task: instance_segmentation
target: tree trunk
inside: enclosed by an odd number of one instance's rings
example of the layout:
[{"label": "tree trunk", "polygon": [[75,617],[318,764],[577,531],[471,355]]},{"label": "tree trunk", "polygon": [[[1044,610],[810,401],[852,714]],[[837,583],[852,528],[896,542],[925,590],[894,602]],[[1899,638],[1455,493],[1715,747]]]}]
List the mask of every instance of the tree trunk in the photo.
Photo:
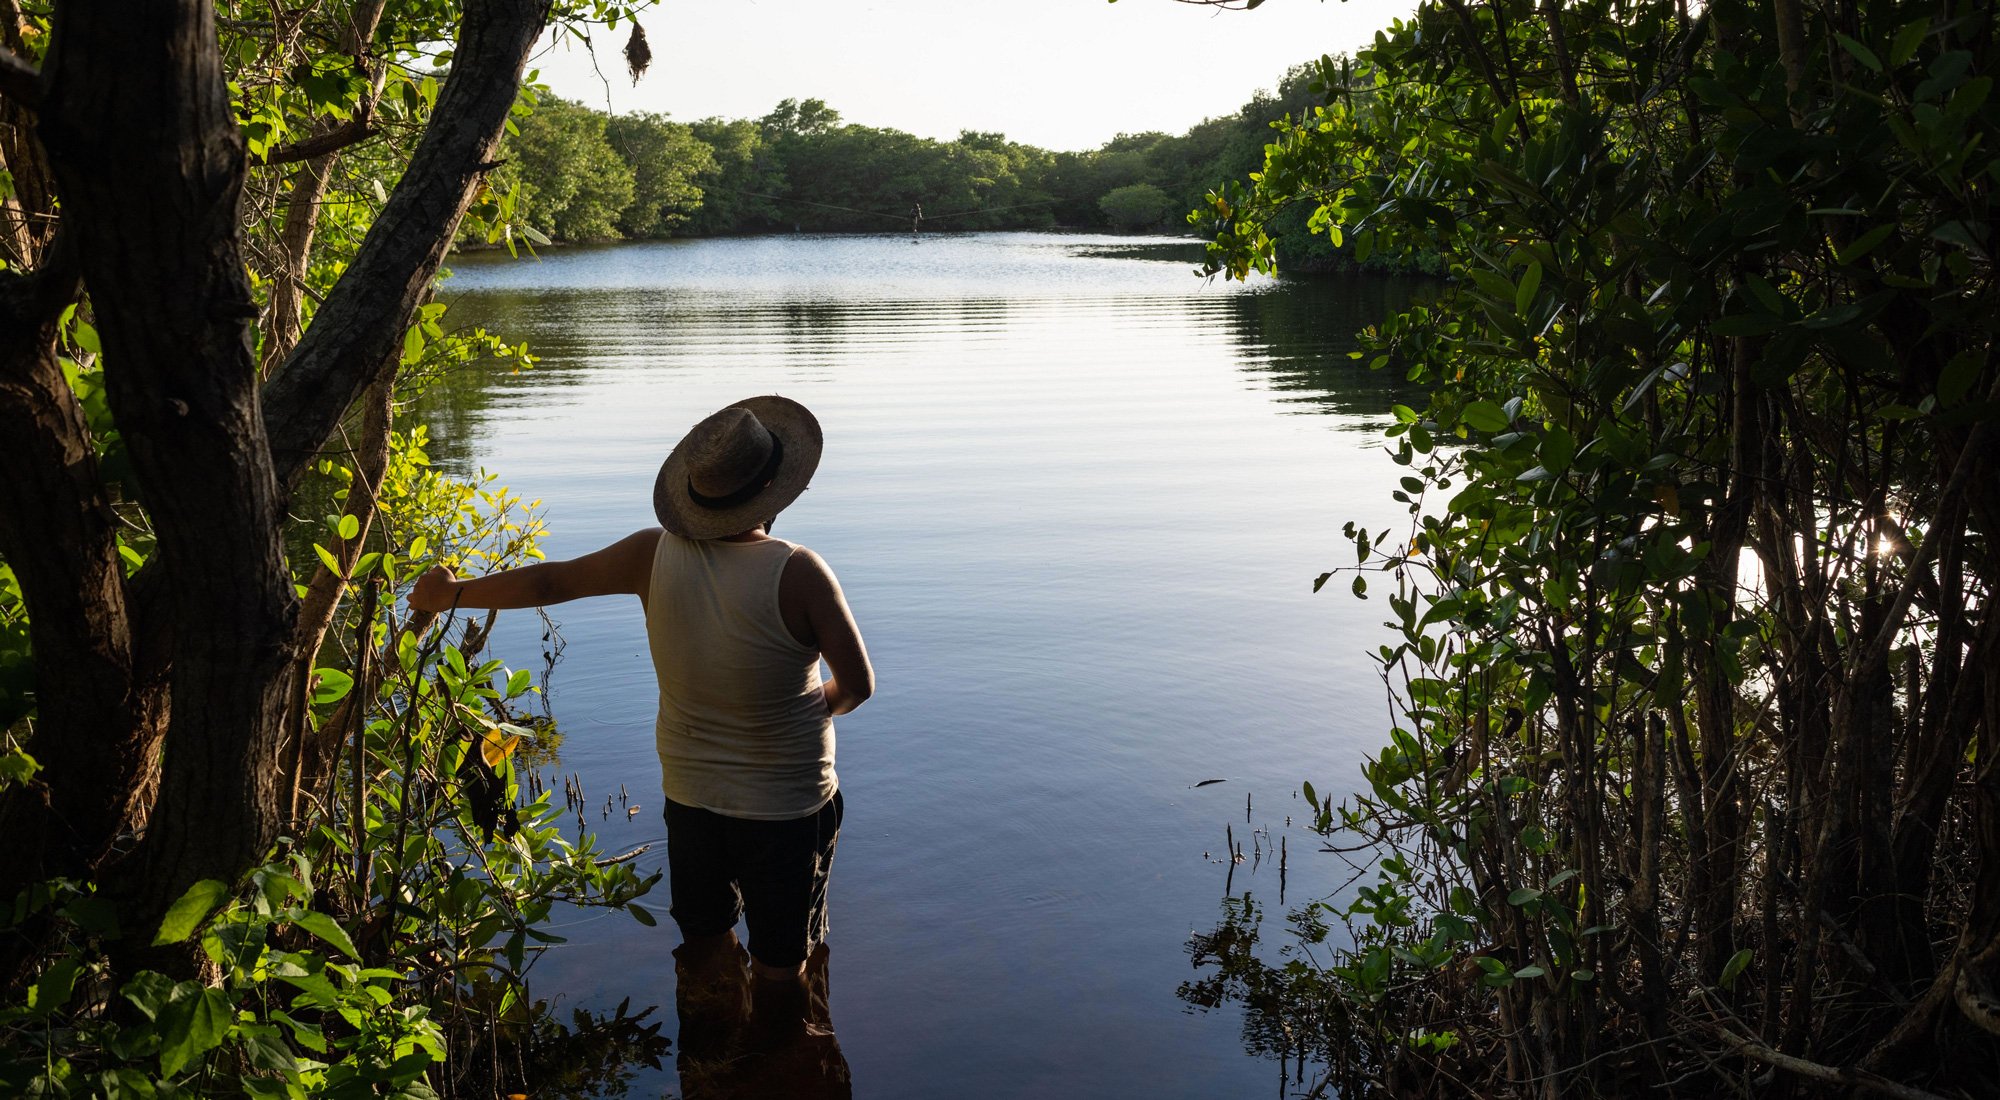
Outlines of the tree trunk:
[{"label": "tree trunk", "polygon": [[[102,871],[132,944],[195,879],[235,880],[269,853],[290,794],[279,753],[298,650],[298,605],[281,541],[288,489],[396,347],[494,150],[548,7],[543,0],[474,0],[468,3],[449,80],[435,116],[389,204],[269,395],[259,393],[248,322],[257,315],[243,261],[238,212],[246,155],[224,77],[210,4],[172,0],[135,7],[98,0],[60,4],[43,74],[8,86],[30,90],[62,210],[65,253],[36,275],[0,274],[0,476],[0,548],[19,576],[34,632],[40,710],[33,748],[47,767],[42,785],[0,799],[0,823],[36,857],[0,862],[3,896],[46,874]],[[82,275],[106,355],[105,387],[159,543],[151,562],[128,581],[82,414],[53,357],[52,326]],[[122,830],[139,817],[147,821],[137,846],[108,871],[96,866]],[[163,722],[165,750],[158,797],[144,806]]]}]

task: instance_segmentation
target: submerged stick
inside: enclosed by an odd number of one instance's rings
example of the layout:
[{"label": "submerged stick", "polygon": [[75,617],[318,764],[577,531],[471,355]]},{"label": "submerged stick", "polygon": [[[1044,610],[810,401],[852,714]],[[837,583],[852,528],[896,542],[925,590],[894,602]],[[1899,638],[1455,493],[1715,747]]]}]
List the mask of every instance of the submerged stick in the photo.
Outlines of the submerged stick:
[{"label": "submerged stick", "polygon": [[627,862],[650,849],[651,844],[643,844],[619,856],[593,861],[594,866],[609,866]]}]

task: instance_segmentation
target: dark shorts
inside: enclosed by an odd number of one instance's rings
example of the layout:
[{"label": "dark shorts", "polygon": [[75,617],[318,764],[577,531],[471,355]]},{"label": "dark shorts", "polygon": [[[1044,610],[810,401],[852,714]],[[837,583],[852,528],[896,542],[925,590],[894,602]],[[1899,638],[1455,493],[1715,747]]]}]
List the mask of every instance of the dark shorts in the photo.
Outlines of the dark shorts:
[{"label": "dark shorts", "polygon": [[665,814],[672,916],[685,937],[720,934],[731,930],[740,918],[747,917],[750,954],[768,967],[798,966],[827,935],[826,892],[844,805],[839,791],[816,813],[795,819],[773,821],[737,819],[667,799]]}]

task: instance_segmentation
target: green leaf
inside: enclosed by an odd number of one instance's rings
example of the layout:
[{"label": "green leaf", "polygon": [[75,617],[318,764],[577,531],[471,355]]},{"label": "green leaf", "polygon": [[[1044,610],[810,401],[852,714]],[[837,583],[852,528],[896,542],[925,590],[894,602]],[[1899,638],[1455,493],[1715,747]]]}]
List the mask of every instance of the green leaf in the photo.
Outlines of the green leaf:
[{"label": "green leaf", "polygon": [[1530,887],[1523,887],[1515,890],[1510,893],[1507,900],[1509,905],[1520,906],[1539,899],[1543,896],[1543,891]]},{"label": "green leaf", "polygon": [[1921,44],[1929,29],[1930,21],[1928,16],[1906,25],[1899,30],[1892,43],[1889,60],[1890,67],[1899,67],[1909,61]]},{"label": "green leaf", "polygon": [[28,753],[19,750],[0,755],[0,779],[4,779],[11,783],[27,783],[42,766]]},{"label": "green leaf", "polygon": [[360,526],[359,518],[351,514],[346,514],[341,516],[338,523],[337,532],[340,538],[344,540],[352,540],[359,534]]},{"label": "green leaf", "polygon": [[48,968],[29,992],[29,1001],[37,1015],[47,1015],[66,1004],[73,995],[76,977],[81,964],[79,958],[67,957],[60,959]]},{"label": "green leaf", "polygon": [[524,222],[518,226],[522,234],[535,244],[547,246],[553,242],[548,237],[531,225]]},{"label": "green leaf", "polygon": [[1408,406],[1400,404],[1392,405],[1391,413],[1400,424],[1415,424],[1420,418],[1419,414]]},{"label": "green leaf", "polygon": [[1529,965],[1513,972],[1514,978],[1523,980],[1542,977],[1546,974],[1545,969],[1538,965]]},{"label": "green leaf", "polygon": [[1723,988],[1733,991],[1736,980],[1752,959],[1752,951],[1748,948],[1744,948],[1735,953],[1724,966],[1719,977],[1719,982]]},{"label": "green leaf", "polygon": [[115,906],[103,896],[92,895],[79,897],[65,904],[62,910],[63,914],[86,930],[105,939],[116,939],[120,937],[121,931],[117,918]]},{"label": "green leaf", "polygon": [[233,1014],[227,997],[221,989],[203,988],[191,981],[180,983],[174,990],[173,999],[160,1014],[159,1022],[162,1039],[160,1061],[162,1075],[171,1077],[207,1051],[221,1044],[230,1029]]},{"label": "green leaf", "polygon": [[519,695],[528,689],[532,680],[532,675],[528,669],[522,669],[514,672],[509,678],[507,684],[507,697],[512,698]]},{"label": "green leaf", "polygon": [[1367,599],[1366,591],[1367,585],[1364,577],[1358,574],[1354,578],[1351,588],[1352,594],[1358,598]]},{"label": "green leaf", "polygon": [[357,961],[361,958],[353,942],[344,929],[329,915],[313,910],[299,910],[291,918],[293,923]]},{"label": "green leaf", "polygon": [[296,1039],[303,1046],[317,1053],[326,1053],[329,1048],[321,1028],[317,1025],[297,1020],[281,1010],[272,1010],[271,1018],[282,1022],[291,1028]]},{"label": "green leaf", "polygon": [[84,351],[91,354],[101,354],[101,343],[97,332],[93,326],[86,322],[78,321],[75,326],[74,334],[76,344]]},{"label": "green leaf", "polygon": [[353,679],[351,675],[341,670],[330,668],[315,669],[317,681],[312,694],[312,703],[321,705],[338,701],[346,696],[353,686]]},{"label": "green leaf", "polygon": [[1941,372],[1936,394],[1941,404],[1954,404],[1964,397],[1976,381],[1984,366],[1984,356],[1975,351],[1967,350],[1961,352],[1946,364]]},{"label": "green leaf", "polygon": [[1503,431],[1509,426],[1509,419],[1502,408],[1494,402],[1479,399],[1467,405],[1461,414],[1461,421],[1479,430],[1491,433]]},{"label": "green leaf", "polygon": [[652,927],[657,926],[657,921],[647,909],[635,903],[627,903],[627,907],[631,912],[635,919],[645,926]]},{"label": "green leaf", "polygon": [[342,572],[338,561],[328,549],[318,543],[314,543],[313,548],[319,559],[328,571],[336,576],[340,576]]},{"label": "green leaf", "polygon": [[1538,262],[1532,262],[1522,277],[1515,295],[1515,309],[1518,314],[1526,315],[1536,296],[1543,274],[1542,265]]},{"label": "green leaf", "polygon": [[428,547],[428,541],[426,536],[420,534],[413,539],[408,548],[406,555],[408,559],[413,560],[422,559]]},{"label": "green leaf", "polygon": [[155,946],[183,942],[191,936],[215,907],[226,898],[229,892],[228,886],[219,880],[203,879],[193,884],[169,909],[152,943]]},{"label": "green leaf", "polygon": [[1872,50],[1846,35],[1836,33],[1835,38],[1844,49],[1857,60],[1872,71],[1882,72],[1882,63]]},{"label": "green leaf", "polygon": [[1575,455],[1575,438],[1566,428],[1556,427],[1549,430],[1540,442],[1539,455],[1543,465],[1552,473],[1558,473],[1568,468]]},{"label": "green leaf", "polygon": [[1513,283],[1502,275],[1482,269],[1475,268],[1468,271],[1469,275],[1480,290],[1502,301],[1512,301],[1516,294],[1516,289]]},{"label": "green leaf", "polygon": [[1804,319],[1803,326],[1808,329],[1819,330],[1834,328],[1853,322],[1862,316],[1864,309],[1863,303],[1850,302],[1824,308],[1815,312]]},{"label": "green leaf", "polygon": [[293,1007],[297,1008],[301,1004],[330,1009],[340,1004],[342,998],[323,973],[311,972],[289,973],[281,971],[277,975],[282,980],[300,989],[302,995],[294,1000]]},{"label": "green leaf", "polygon": [[1876,227],[1836,252],[1836,261],[1843,265],[1849,264],[1867,254],[1889,236],[1896,226],[1892,223]]},{"label": "green leaf", "polygon": [[140,971],[133,979],[120,988],[119,992],[149,1019],[157,1019],[160,1012],[167,1004],[174,989],[172,980],[155,971]]},{"label": "green leaf", "polygon": [[277,1027],[270,1025],[253,1025],[242,1028],[242,1046],[248,1061],[254,1067],[283,1074],[288,1077],[296,1076],[299,1070],[295,1055],[285,1043]]}]

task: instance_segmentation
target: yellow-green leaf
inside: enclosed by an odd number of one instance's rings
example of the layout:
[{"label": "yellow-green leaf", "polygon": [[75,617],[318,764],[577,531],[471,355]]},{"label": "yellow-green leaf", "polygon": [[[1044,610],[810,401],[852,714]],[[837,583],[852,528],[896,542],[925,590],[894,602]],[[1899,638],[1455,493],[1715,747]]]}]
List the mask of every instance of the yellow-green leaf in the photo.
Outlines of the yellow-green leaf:
[{"label": "yellow-green leaf", "polygon": [[153,941],[155,946],[182,942],[192,935],[210,913],[228,895],[228,886],[219,880],[203,879],[193,884],[169,909]]}]

